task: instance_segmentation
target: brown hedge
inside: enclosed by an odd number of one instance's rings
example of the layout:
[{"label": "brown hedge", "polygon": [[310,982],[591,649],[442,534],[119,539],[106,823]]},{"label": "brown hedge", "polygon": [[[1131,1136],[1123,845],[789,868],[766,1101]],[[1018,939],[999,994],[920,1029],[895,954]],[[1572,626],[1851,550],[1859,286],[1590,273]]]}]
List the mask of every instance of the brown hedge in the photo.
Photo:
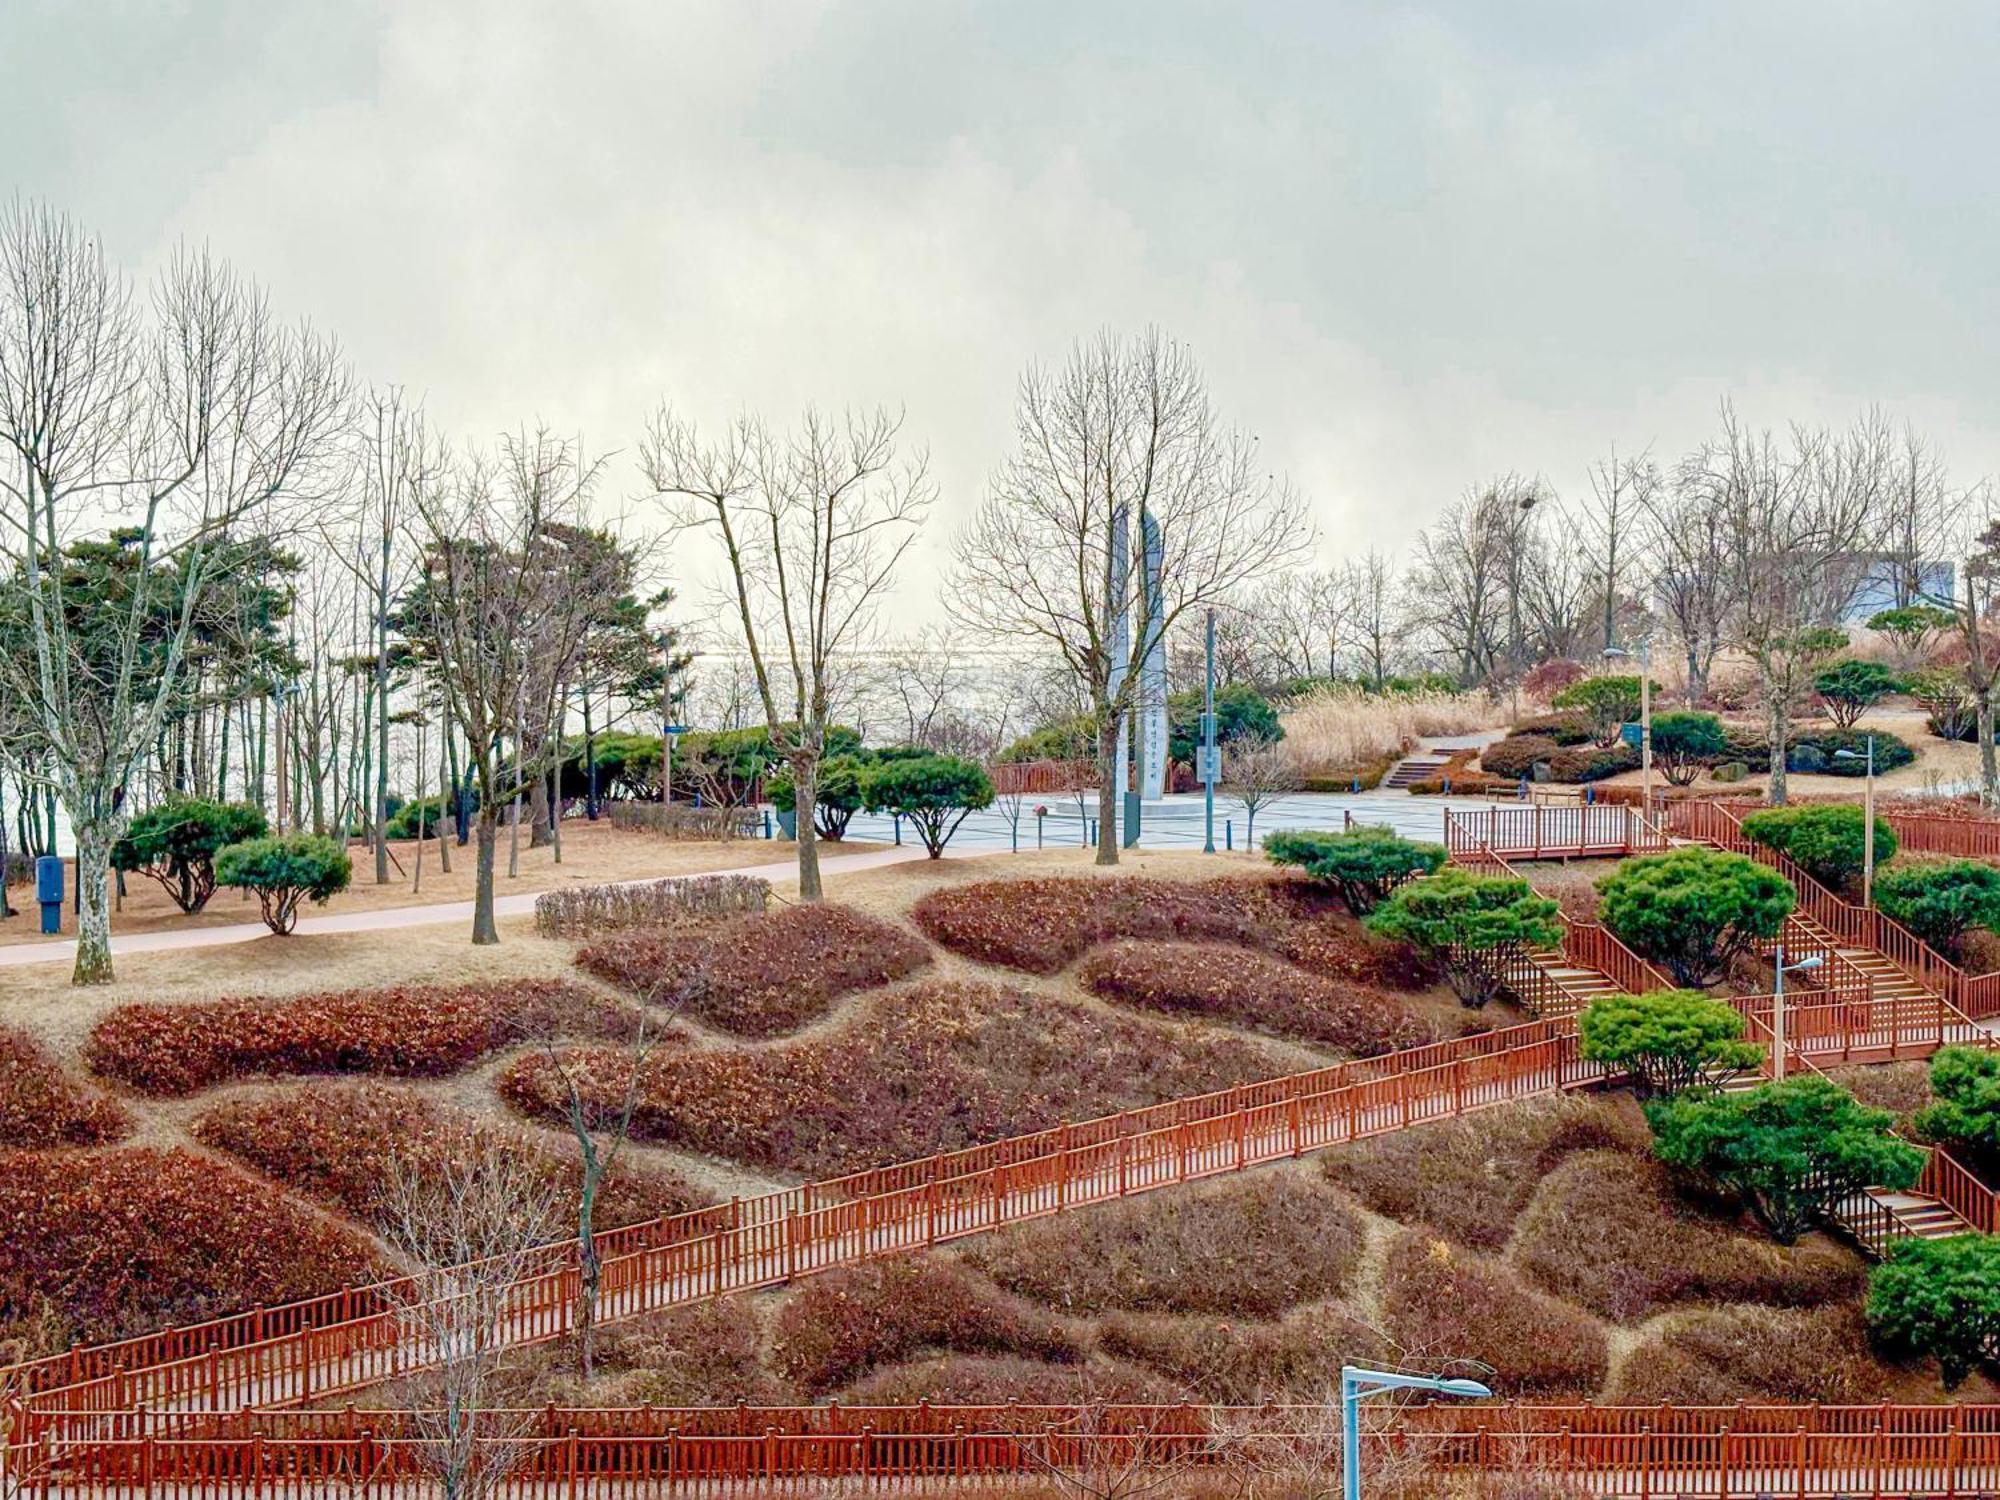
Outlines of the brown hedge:
[{"label": "brown hedge", "polygon": [[1077,977],[1084,988],[1103,998],[1153,1011],[1215,1018],[1357,1056],[1370,1056],[1435,1040],[1435,1033],[1395,996],[1360,984],[1319,978],[1277,958],[1220,945],[1122,941],[1093,951],[1081,963]]},{"label": "brown hedge", "polygon": [[[794,1043],[761,1048],[657,1049],[647,1059],[633,1128],[637,1136],[816,1177],[912,1158],[1283,1073],[1285,1061],[1256,1043],[1190,1027],[1104,1014],[1091,1006],[975,983],[935,980],[877,997],[831,1030]],[[542,1053],[532,1051],[508,1064],[498,1086],[510,1104],[531,1117],[560,1121],[568,1099],[556,1069]],[[581,1048],[567,1055],[595,1102],[607,1109],[622,1099],[631,1061],[620,1049]]]},{"label": "brown hedge", "polygon": [[763,1366],[763,1321],[753,1298],[731,1298],[699,1303],[600,1327],[595,1338],[596,1379],[587,1385],[575,1374],[575,1348],[567,1341],[515,1351],[501,1370],[492,1396],[497,1404],[519,1409],[549,1405],[582,1407],[693,1406],[742,1402],[756,1406],[794,1403],[798,1394]]},{"label": "brown hedge", "polygon": [[635,928],[601,938],[579,951],[578,966],[660,1005],[683,1005],[695,1018],[738,1035],[762,1038],[786,1034],[823,1015],[837,998],[911,975],[932,962],[928,945],[902,928],[843,906],[814,904],[743,915],[716,922],[674,927]]},{"label": "brown hedge", "polygon": [[1476,1359],[1495,1368],[1494,1390],[1505,1395],[1593,1395],[1604,1384],[1610,1359],[1604,1329],[1585,1313],[1534,1288],[1506,1262],[1471,1252],[1417,1229],[1399,1234],[1387,1255],[1382,1296],[1385,1331],[1401,1348],[1447,1357]]},{"label": "brown hedge", "polygon": [[182,1149],[119,1148],[92,1152],[6,1152],[0,1161],[0,1311],[18,1317],[44,1298],[81,1338],[113,1338],[265,1304],[281,1303],[376,1279],[383,1271],[366,1245],[253,1176]]},{"label": "brown hedge", "polygon": [[1870,1356],[1867,1329],[1858,1303],[1850,1302],[1809,1311],[1740,1307],[1700,1311],[1679,1318],[1628,1353],[1609,1396],[1613,1402],[1639,1404],[1668,1402],[1722,1405],[1740,1401],[1856,1405],[1893,1397],[1896,1373]]},{"label": "brown hedge", "polygon": [[1379,1213],[1408,1224],[1423,1224],[1472,1248],[1497,1249],[1508,1241],[1514,1224],[1544,1178],[1561,1160],[1577,1151],[1604,1148],[1641,1155],[1650,1149],[1650,1134],[1641,1115],[1627,1101],[1564,1097],[1523,1101],[1457,1119],[1441,1121],[1335,1148],[1321,1156],[1322,1170]]},{"label": "brown hedge", "polygon": [[123,1137],[131,1129],[131,1117],[122,1107],[74,1078],[35,1040],[13,1029],[0,1029],[0,1146],[22,1148],[101,1145]]},{"label": "brown hedge", "polygon": [[1007,1296],[957,1264],[940,1259],[912,1255],[845,1268],[810,1280],[782,1305],[771,1326],[771,1364],[782,1377],[814,1397],[846,1384],[872,1368],[900,1361],[924,1349],[943,1349],[961,1353],[1018,1354],[1045,1361],[1073,1362],[1083,1357],[1080,1347],[1056,1320],[1022,1299]]},{"label": "brown hedge", "polygon": [[1206,1313],[1265,1319],[1297,1304],[1337,1296],[1346,1289],[1362,1254],[1366,1234],[1360,1216],[1342,1195],[1302,1174],[1265,1172],[1189,1190],[1104,1204],[1054,1219],[1032,1222],[968,1243],[965,1256],[1006,1288],[1072,1314],[1115,1310]]},{"label": "brown hedge", "polygon": [[1378,1332],[1343,1305],[1309,1308],[1276,1323],[1165,1315],[1115,1314],[1099,1324],[1099,1345],[1106,1352],[1149,1365],[1171,1379],[1191,1399],[1248,1404],[1266,1402],[1324,1402],[1337,1387],[1342,1364],[1376,1364],[1399,1357]]},{"label": "brown hedge", "polygon": [[1857,1295],[1865,1281],[1865,1265],[1854,1252],[1828,1241],[1810,1242],[1788,1248],[1745,1233],[1678,1197],[1665,1170],[1651,1161],[1592,1151],[1566,1161],[1548,1176],[1516,1228],[1515,1260],[1547,1290],[1617,1321],[1631,1321],[1685,1302],[1763,1303],[1799,1307]]},{"label": "brown hedge", "polygon": [[151,1095],[183,1096],[231,1078],[263,1074],[374,1074],[415,1077],[448,1075],[487,1054],[528,1038],[622,1035],[634,1022],[623,1003],[564,981],[526,980],[446,987],[409,986],[272,999],[246,998],[176,1005],[145,1003],[121,1006],[96,1024],[85,1051],[91,1068]]},{"label": "brown hedge", "polygon": [[948,1353],[883,1367],[839,1390],[838,1400],[853,1405],[904,1405],[927,1401],[935,1405],[996,1405],[1015,1402],[1031,1405],[1087,1405],[1091,1403],[1172,1404],[1183,1398],[1181,1388],[1150,1369],[1120,1362],[1097,1360],[1085,1365],[1052,1363],[1020,1356]]},{"label": "brown hedge", "polygon": [[[400,1156],[422,1167],[440,1169],[487,1144],[497,1144],[529,1161],[538,1175],[556,1184],[565,1197],[573,1197],[581,1171],[576,1148],[487,1124],[468,1111],[402,1087],[370,1081],[315,1082],[274,1094],[228,1100],[205,1111],[193,1122],[193,1134],[206,1145],[228,1153],[285,1185],[381,1226],[393,1160]],[[708,1201],[681,1178],[625,1156],[600,1188],[595,1221],[599,1229],[678,1213]]]}]

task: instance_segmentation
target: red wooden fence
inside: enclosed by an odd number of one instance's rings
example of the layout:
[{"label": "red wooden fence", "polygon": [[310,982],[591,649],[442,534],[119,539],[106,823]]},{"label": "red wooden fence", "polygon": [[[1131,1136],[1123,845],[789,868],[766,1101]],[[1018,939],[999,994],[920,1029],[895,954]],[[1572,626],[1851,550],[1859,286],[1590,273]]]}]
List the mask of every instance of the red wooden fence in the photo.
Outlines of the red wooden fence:
[{"label": "red wooden fence", "polygon": [[[492,1494],[612,1497],[690,1488],[706,1494],[823,1494],[835,1482],[858,1492],[1065,1485],[1059,1474],[1121,1471],[1170,1493],[1176,1476],[1268,1472],[1279,1461],[1294,1475],[1332,1472],[1340,1459],[1329,1407],[920,1407],[888,1408],[742,1408],[489,1414],[498,1433],[482,1445],[494,1468]],[[1830,1407],[1481,1404],[1381,1412],[1364,1433],[1363,1469],[1424,1494],[1454,1472],[1497,1471],[1613,1496],[1960,1496],[2000,1489],[2000,1407],[1967,1405]],[[18,1494],[125,1497],[427,1493],[437,1488],[401,1413],[328,1413],[324,1421],[254,1419],[245,1432],[185,1434],[169,1422],[68,1448],[50,1438],[7,1452]]]},{"label": "red wooden fence", "polygon": [[1087,759],[995,763],[986,768],[997,795],[1029,795],[1067,792],[1097,786],[1098,774],[1095,762]]}]

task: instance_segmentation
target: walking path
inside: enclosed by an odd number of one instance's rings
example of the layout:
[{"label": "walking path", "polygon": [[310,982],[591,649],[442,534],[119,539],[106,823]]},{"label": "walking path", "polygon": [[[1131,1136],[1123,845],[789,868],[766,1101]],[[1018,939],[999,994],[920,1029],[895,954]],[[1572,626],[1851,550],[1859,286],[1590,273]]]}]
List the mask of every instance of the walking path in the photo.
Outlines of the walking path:
[{"label": "walking path", "polygon": [[[474,906],[468,900],[300,918],[294,931],[299,935],[329,935],[470,922]],[[225,946],[274,936],[261,921],[218,926],[113,936],[113,956]],[[822,869],[828,873],[865,870],[925,857],[921,844],[822,858]],[[76,942],[72,939],[57,943],[0,945],[0,968],[73,961]],[[691,873],[688,877],[736,875],[782,880],[796,874],[796,862],[788,860]],[[540,892],[521,892],[495,896],[495,916],[529,914]],[[672,876],[649,876],[610,884],[637,885]]]}]

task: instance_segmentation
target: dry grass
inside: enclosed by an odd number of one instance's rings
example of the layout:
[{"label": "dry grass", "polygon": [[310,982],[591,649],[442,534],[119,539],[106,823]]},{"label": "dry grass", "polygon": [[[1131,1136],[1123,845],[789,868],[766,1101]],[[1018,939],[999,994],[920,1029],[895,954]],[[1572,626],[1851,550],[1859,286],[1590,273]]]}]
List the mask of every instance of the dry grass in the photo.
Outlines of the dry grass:
[{"label": "dry grass", "polygon": [[[926,1155],[1284,1073],[1286,1062],[1256,1043],[1185,1026],[1107,1015],[1090,1006],[977,983],[933,981],[876,997],[846,1012],[835,1027],[793,1043],[755,1049],[661,1048],[646,1059],[634,1135],[750,1163],[818,1177]],[[501,1076],[501,1092],[512,1106],[533,1117],[560,1121],[568,1099],[548,1059],[536,1051],[514,1060]],[[573,1053],[590,1097],[607,1107],[622,1098],[631,1062],[625,1050],[584,1048]]]},{"label": "dry grass", "polygon": [[1370,1056],[1435,1040],[1435,1033],[1395,996],[1357,983],[1329,980],[1267,955],[1219,945],[1124,942],[1095,950],[1081,964],[1077,978],[1084,988],[1104,999],[1168,1014],[1215,1017],[1290,1040],[1331,1048],[1352,1056]]},{"label": "dry grass", "polygon": [[1124,1362],[1096,1360],[1086,1364],[1060,1364],[1018,1356],[950,1353],[878,1369],[840,1390],[836,1399],[854,1405],[905,1404],[928,1401],[935,1405],[995,1405],[1007,1403],[1062,1405],[1098,1402],[1164,1404],[1180,1400],[1180,1389],[1153,1371]]},{"label": "dry grass", "polygon": [[1269,1318],[1297,1304],[1338,1295],[1347,1289],[1362,1252],[1365,1232],[1359,1215],[1340,1194],[1303,1173],[1264,1172],[1192,1190],[1132,1199],[1019,1226],[969,1244],[965,1256],[1003,1286],[1073,1314],[1112,1310],[1216,1314],[1242,1318]]},{"label": "dry grass", "polygon": [[1376,1211],[1407,1224],[1423,1224],[1473,1248],[1498,1249],[1541,1181],[1563,1158],[1575,1152],[1601,1148],[1644,1154],[1651,1138],[1642,1117],[1624,1100],[1563,1097],[1525,1101],[1500,1110],[1384,1135],[1330,1151],[1322,1157],[1323,1171]]},{"label": "dry grass", "polygon": [[694,1018],[737,1035],[762,1039],[787,1034],[825,1014],[837,998],[914,974],[932,962],[928,945],[901,927],[836,904],[793,906],[685,926],[640,928],[607,935],[579,951],[577,965],[656,1004],[685,1007]]},{"label": "dry grass", "polygon": [[1867,1105],[1892,1111],[1899,1117],[1899,1125],[1907,1127],[1915,1113],[1932,1102],[1928,1061],[1900,1061],[1891,1063],[1830,1069],[1828,1075]]},{"label": "dry grass", "polygon": [[1402,754],[1425,737],[1463,734],[1487,728],[1500,720],[1495,707],[1482,693],[1425,693],[1376,697],[1349,687],[1328,686],[1295,701],[1282,713],[1283,747],[1304,774],[1330,775]]},{"label": "dry grass", "polygon": [[755,1299],[736,1298],[696,1304],[599,1329],[595,1352],[598,1377],[586,1386],[575,1374],[574,1346],[567,1341],[517,1351],[503,1369],[494,1400],[513,1406],[689,1406],[733,1403],[786,1404],[796,1400],[798,1393],[764,1367],[764,1324]]},{"label": "dry grass", "polygon": [[1856,1294],[1865,1280],[1865,1265],[1853,1251],[1825,1240],[1787,1248],[1744,1233],[1678,1198],[1664,1169],[1654,1163],[1608,1152],[1589,1152],[1568,1160],[1549,1175],[1517,1228],[1515,1260],[1548,1290],[1614,1320],[1631,1321],[1667,1307],[1697,1301],[1807,1306]]},{"label": "dry grass", "polygon": [[1043,1361],[1075,1362],[1084,1352],[1067,1331],[1045,1311],[1000,1291],[954,1262],[926,1256],[907,1256],[838,1270],[808,1281],[784,1303],[772,1323],[771,1364],[785,1380],[813,1396],[822,1395],[879,1366],[897,1362],[925,1350],[948,1350],[960,1353],[1025,1355]]},{"label": "dry grass", "polygon": [[1608,1370],[1609,1348],[1602,1326],[1582,1311],[1533,1287],[1506,1262],[1472,1253],[1421,1231],[1405,1231],[1391,1247],[1385,1272],[1383,1301],[1384,1331],[1402,1347],[1437,1358],[1476,1359],[1494,1368],[1493,1389],[1505,1395],[1556,1394],[1592,1395],[1602,1387]]},{"label": "dry grass", "polygon": [[[561,1145],[486,1122],[466,1110],[407,1088],[372,1082],[318,1082],[299,1087],[227,1100],[198,1115],[191,1130],[206,1145],[234,1156],[279,1182],[383,1228],[392,1169],[398,1159],[413,1163],[420,1172],[437,1171],[490,1144],[524,1160],[566,1200],[574,1200],[581,1169],[576,1148],[565,1139]],[[679,1178],[625,1157],[601,1185],[595,1223],[602,1229],[666,1216],[700,1205],[706,1198]]]}]

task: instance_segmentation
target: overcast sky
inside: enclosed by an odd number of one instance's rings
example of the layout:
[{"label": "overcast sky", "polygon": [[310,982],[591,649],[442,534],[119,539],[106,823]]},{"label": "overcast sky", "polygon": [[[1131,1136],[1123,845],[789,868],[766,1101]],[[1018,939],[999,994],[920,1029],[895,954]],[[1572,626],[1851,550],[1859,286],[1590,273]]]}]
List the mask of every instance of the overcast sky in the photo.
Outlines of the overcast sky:
[{"label": "overcast sky", "polygon": [[365,377],[411,386],[453,435],[474,440],[540,418],[600,449],[629,448],[659,398],[711,419],[747,406],[783,418],[804,402],[905,404],[911,436],[929,445],[944,494],[916,595],[1007,445],[1017,373],[1096,328],[1162,325],[1203,356],[1218,403],[1310,497],[1331,557],[1375,543],[1396,549],[1463,487],[1496,470],[1540,472],[1569,496],[1606,446],[1676,452],[1704,432],[1724,394],[1755,421],[1839,420],[1872,401],[1931,430],[1962,477],[2000,469],[1993,281],[2000,243],[2000,7],[1984,4],[1472,2],[1460,5],[1103,3],[676,4],[658,0],[97,0],[0,0],[0,143],[14,187],[72,210],[139,270],[179,237],[206,239],[265,281],[278,304],[337,333]]}]

